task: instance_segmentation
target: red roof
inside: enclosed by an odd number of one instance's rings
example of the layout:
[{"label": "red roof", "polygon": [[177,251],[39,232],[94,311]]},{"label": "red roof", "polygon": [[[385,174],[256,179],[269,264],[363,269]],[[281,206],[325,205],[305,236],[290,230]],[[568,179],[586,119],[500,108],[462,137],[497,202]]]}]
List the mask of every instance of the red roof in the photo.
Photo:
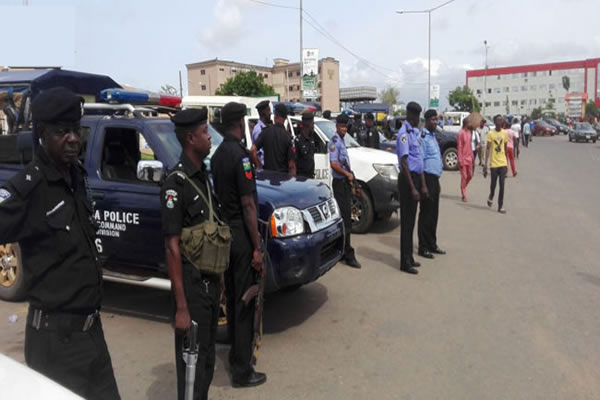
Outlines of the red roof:
[{"label": "red roof", "polygon": [[[506,67],[490,68],[487,69],[487,76],[494,75],[502,75],[520,73],[553,70],[559,70],[583,68],[598,68],[598,64],[600,64],[600,58],[594,58],[585,60],[553,63],[539,64]],[[472,70],[466,71],[466,78],[485,76],[486,74],[486,69],[478,69],[476,70]]]}]

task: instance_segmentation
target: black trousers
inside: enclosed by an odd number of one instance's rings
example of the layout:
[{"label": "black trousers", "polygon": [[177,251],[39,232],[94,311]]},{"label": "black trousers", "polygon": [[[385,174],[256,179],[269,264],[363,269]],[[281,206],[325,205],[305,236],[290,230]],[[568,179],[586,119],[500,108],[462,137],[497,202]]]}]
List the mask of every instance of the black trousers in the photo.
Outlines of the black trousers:
[{"label": "black trousers", "polygon": [[244,379],[253,369],[252,363],[253,349],[255,303],[253,299],[246,307],[242,301],[242,297],[246,290],[256,282],[256,274],[251,266],[253,247],[245,227],[241,222],[231,224],[233,240],[231,250],[229,267],[225,274],[225,281],[227,301],[227,311],[228,333],[232,343],[229,354],[231,372],[233,379]]},{"label": "black trousers", "polygon": [[344,260],[351,260],[355,259],[355,252],[351,244],[351,233],[352,227],[351,212],[352,192],[351,187],[347,180],[348,179],[342,179],[334,178],[332,183],[334,195],[339,207],[342,218],[344,222],[345,233],[345,237]]},{"label": "black trousers", "polygon": [[504,194],[505,178],[507,171],[507,167],[500,167],[496,168],[490,168],[491,174],[490,191],[489,200],[493,200],[497,181],[499,180],[498,208],[498,210],[502,209],[503,203]]},{"label": "black trousers", "polygon": [[[412,197],[409,183],[406,177],[400,172],[398,179],[401,215],[401,266],[407,266],[411,264],[413,249],[413,237],[418,201],[414,200]],[[413,173],[411,172],[412,181],[417,191],[420,193],[421,189],[421,179],[419,174]]]},{"label": "black trousers", "polygon": [[89,400],[120,399],[115,379],[111,360],[104,337],[101,321],[99,316],[88,331],[72,330],[69,326],[68,317],[61,318],[65,323],[60,323],[64,327],[45,329],[43,324],[38,331],[31,325],[32,317],[32,310],[30,307],[25,334],[25,359],[28,366],[60,384],[77,394]]},{"label": "black trousers", "polygon": [[[194,385],[194,399],[208,399],[208,392],[213,376],[215,364],[215,349],[216,335],[220,306],[220,278],[216,276],[204,275],[199,272],[189,263],[183,263],[182,268],[182,278],[184,291],[191,319],[198,323],[198,333],[197,337],[198,347],[198,355]],[[178,400],[183,400],[185,393],[185,379],[186,366],[182,355],[184,335],[175,334],[175,350]]]},{"label": "black trousers", "polygon": [[427,250],[431,251],[437,248],[437,237],[436,233],[437,229],[439,210],[439,201],[441,189],[438,176],[426,173],[425,174],[425,180],[428,190],[430,196],[426,199],[421,199],[420,204],[418,226],[419,250],[422,251]]}]

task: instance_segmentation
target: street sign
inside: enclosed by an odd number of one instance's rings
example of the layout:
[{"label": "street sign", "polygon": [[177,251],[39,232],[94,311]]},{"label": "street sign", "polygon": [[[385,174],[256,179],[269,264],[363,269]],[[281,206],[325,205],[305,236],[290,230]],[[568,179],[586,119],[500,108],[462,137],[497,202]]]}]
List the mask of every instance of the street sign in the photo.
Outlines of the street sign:
[{"label": "street sign", "polygon": [[439,108],[440,87],[440,85],[431,85],[430,90],[430,99],[429,108],[435,108],[435,109]]},{"label": "street sign", "polygon": [[302,54],[302,72],[303,74],[301,83],[303,96],[305,98],[318,98],[318,71],[319,49],[303,49]]}]

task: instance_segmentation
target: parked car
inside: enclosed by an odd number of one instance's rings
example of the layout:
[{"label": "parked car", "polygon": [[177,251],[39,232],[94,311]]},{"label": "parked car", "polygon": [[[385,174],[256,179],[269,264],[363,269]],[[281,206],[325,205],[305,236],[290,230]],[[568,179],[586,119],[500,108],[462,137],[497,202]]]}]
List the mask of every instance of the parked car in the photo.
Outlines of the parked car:
[{"label": "parked car", "polygon": [[556,134],[557,133],[557,129],[548,123],[543,120],[537,120],[534,122],[534,126],[532,130],[532,135],[535,136],[552,136]]},{"label": "parked car", "polygon": [[599,133],[595,130],[591,124],[586,122],[574,123],[574,128],[569,134],[569,142],[576,141],[574,142],[583,141],[589,142],[591,140],[594,144],[598,139]]},{"label": "parked car", "polygon": [[547,117],[547,118],[542,119],[553,127],[557,129],[558,133],[561,133],[565,135],[569,134],[570,130],[569,126],[566,125],[553,118],[551,118]]}]

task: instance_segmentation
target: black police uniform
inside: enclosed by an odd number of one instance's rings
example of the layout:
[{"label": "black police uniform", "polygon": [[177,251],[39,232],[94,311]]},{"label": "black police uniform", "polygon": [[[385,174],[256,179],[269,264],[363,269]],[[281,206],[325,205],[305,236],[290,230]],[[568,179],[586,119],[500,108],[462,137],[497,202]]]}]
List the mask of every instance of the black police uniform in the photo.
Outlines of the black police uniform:
[{"label": "black police uniform", "polygon": [[[182,254],[182,282],[191,320],[198,322],[198,355],[194,388],[195,399],[207,399],[210,384],[212,380],[215,366],[215,347],[217,327],[220,308],[220,275],[200,273]],[[180,161],[165,180],[161,190],[161,212],[163,232],[166,237],[181,234],[183,228],[200,224],[209,218],[209,207],[185,177],[177,172],[184,172],[202,191],[208,199],[208,190],[212,190],[204,166],[198,169],[186,155],[182,154]],[[175,346],[178,400],[184,399],[185,389],[185,376],[186,366],[182,355],[183,335],[175,334]],[[213,194],[213,208],[217,207],[215,196]]]},{"label": "black police uniform", "polygon": [[[0,243],[19,242],[28,300],[30,304],[25,331],[25,360],[30,367],[87,399],[120,399],[99,315],[102,295],[102,271],[97,252],[95,233],[97,226],[93,217],[93,208],[86,182],[86,170],[78,163],[70,166],[68,174],[61,173],[54,165],[42,146],[36,153],[35,159],[11,179],[0,190],[0,218],[2,225],[0,232]],[[63,88],[49,90],[39,95],[32,105],[33,119],[40,122],[67,121],[74,125],[80,120],[82,99]]]},{"label": "black police uniform", "polygon": [[379,134],[377,128],[374,126],[365,129],[365,146],[368,147],[375,149],[380,149],[380,145]]},{"label": "black police uniform", "polygon": [[255,144],[257,150],[264,149],[264,164],[263,166],[265,170],[272,170],[287,173],[290,160],[295,160],[295,149],[290,135],[283,125],[275,124],[265,127]]},{"label": "black police uniform", "polygon": [[355,121],[352,125],[348,133],[358,142],[360,146],[365,146],[366,144],[366,128],[362,122],[362,120],[358,120],[360,121]]},{"label": "black police uniform", "polygon": [[246,307],[242,301],[242,295],[257,281],[255,271],[251,266],[254,248],[244,221],[242,206],[240,198],[246,195],[252,196],[258,209],[255,175],[255,171],[251,161],[249,152],[237,139],[225,133],[224,139],[215,152],[211,160],[211,171],[216,192],[221,202],[223,214],[232,231],[232,243],[229,268],[225,273],[225,281],[227,301],[227,315],[229,336],[232,341],[229,358],[233,381],[242,380],[253,371],[252,365],[255,305],[253,301]]},{"label": "black police uniform", "polygon": [[302,132],[297,136],[294,141],[297,159],[296,163],[298,176],[303,176],[309,178],[314,178],[315,172],[315,167],[314,154],[318,152],[324,152],[320,148],[315,140],[314,131],[311,131],[307,138]]}]

